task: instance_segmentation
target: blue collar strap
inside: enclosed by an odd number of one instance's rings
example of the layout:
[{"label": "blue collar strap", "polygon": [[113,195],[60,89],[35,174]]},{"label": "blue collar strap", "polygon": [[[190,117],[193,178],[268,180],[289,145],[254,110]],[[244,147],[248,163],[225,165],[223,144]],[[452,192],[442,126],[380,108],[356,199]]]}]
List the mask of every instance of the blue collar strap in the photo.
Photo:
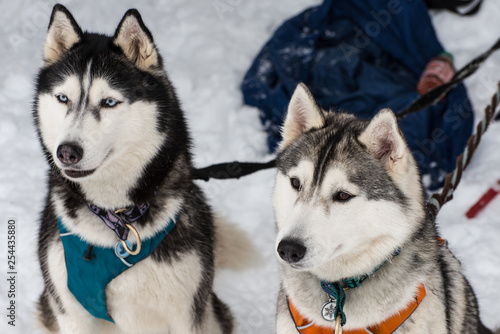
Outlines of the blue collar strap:
[{"label": "blue collar strap", "polygon": [[[107,311],[105,290],[107,285],[116,277],[123,272],[149,256],[156,247],[173,228],[176,223],[177,217],[167,223],[166,227],[151,238],[142,241],[142,248],[138,255],[130,255],[124,250],[120,240],[117,240],[117,244],[115,248],[108,248],[95,246],[91,248],[92,255],[85,260],[86,253],[89,248],[89,244],[85,242],[78,236],[65,228],[60,218],[58,218],[58,225],[61,238],[64,247],[65,257],[68,279],[68,288],[84,308],[95,317],[107,320],[113,322]],[[132,246],[127,240],[130,249]]]}]

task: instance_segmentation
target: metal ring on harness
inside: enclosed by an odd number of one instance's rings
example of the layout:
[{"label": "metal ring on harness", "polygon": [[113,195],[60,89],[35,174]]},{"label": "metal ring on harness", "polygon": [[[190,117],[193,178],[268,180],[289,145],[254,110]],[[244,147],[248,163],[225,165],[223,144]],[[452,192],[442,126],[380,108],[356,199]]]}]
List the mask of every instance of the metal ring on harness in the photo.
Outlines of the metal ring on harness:
[{"label": "metal ring on harness", "polygon": [[141,240],[139,235],[137,231],[132,225],[128,224],[125,225],[132,231],[135,236],[137,243],[136,249],[137,250],[133,251],[130,249],[128,247],[125,241],[123,239],[121,242],[125,250],[131,254],[132,255],[137,255],[141,250]]}]

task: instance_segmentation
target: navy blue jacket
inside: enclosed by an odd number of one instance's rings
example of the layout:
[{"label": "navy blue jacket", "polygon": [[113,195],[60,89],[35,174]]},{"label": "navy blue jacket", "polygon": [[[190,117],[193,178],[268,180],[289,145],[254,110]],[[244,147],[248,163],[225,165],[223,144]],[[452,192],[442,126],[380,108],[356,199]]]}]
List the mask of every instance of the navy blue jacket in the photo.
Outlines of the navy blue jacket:
[{"label": "navy blue jacket", "polygon": [[[444,51],[436,36],[426,6],[422,0],[326,0],[319,6],[311,8],[285,22],[274,34],[260,52],[245,76],[242,86],[245,103],[259,108],[261,120],[268,133],[269,150],[274,151],[280,139],[280,130],[291,95],[299,82],[303,82],[308,86],[320,105],[327,110],[340,110],[352,112],[363,118],[370,119],[382,108],[388,107],[397,113],[419,96],[416,90],[417,82],[427,63],[434,57]],[[431,174],[430,190],[440,186],[444,175],[455,168],[455,159],[463,150],[473,127],[473,113],[464,85],[459,85],[450,92],[444,100],[429,108],[407,117],[399,123],[423,174]]]}]

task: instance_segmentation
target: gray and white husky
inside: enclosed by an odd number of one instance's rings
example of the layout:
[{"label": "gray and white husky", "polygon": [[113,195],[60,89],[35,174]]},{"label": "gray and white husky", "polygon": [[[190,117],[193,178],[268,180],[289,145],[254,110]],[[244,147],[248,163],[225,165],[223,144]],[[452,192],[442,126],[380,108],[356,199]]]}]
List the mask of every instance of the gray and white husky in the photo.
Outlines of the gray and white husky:
[{"label": "gray and white husky", "polygon": [[491,333],[480,321],[477,302],[473,291],[463,274],[460,263],[446,246],[439,242],[434,220],[426,209],[419,171],[391,110],[383,109],[370,121],[362,120],[351,114],[338,112],[326,112],[319,107],[305,85],[300,84],[293,94],[282,131],[283,137],[277,158],[277,174],[273,199],[278,232],[276,245],[282,273],[282,278],[277,309],[277,333],[332,333],[336,325],[351,333]]},{"label": "gray and white husky", "polygon": [[[39,318],[47,331],[63,333],[233,333],[232,317],[226,305],[218,299],[213,290],[215,241],[222,234],[201,191],[192,181],[192,167],[189,137],[185,120],[175,93],[163,68],[162,59],[149,32],[136,9],[127,11],[112,37],[82,31],[69,11],[61,5],[55,5],[51,16],[44,51],[44,64],[37,77],[34,111],[35,123],[43,150],[51,169],[48,178],[49,189],[41,221],[38,250],[45,286],[39,302]],[[110,273],[114,276],[102,285],[95,287],[102,276]],[[135,253],[144,254],[142,261],[135,261]],[[116,274],[115,266],[128,266]],[[92,271],[92,275],[87,275],[84,270]],[[142,239],[140,252],[138,238]]]}]

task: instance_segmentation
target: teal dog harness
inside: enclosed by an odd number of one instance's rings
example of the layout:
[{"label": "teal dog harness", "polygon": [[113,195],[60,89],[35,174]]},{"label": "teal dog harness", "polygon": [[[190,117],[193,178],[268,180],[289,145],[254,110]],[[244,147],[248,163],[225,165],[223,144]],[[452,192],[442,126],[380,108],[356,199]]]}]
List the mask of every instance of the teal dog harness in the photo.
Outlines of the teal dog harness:
[{"label": "teal dog harness", "polygon": [[[166,227],[151,238],[142,241],[142,246],[140,252],[136,255],[130,255],[119,240],[114,248],[99,247],[90,245],[75,234],[67,230],[63,224],[60,218],[58,218],[58,224],[60,235],[64,249],[68,283],[68,288],[84,308],[95,317],[114,322],[108,313],[106,302],[105,288],[116,277],[142,260],[147,258],[168,233],[172,230],[176,223],[176,219],[170,220]],[[132,250],[132,244],[126,240],[128,248]]]}]

